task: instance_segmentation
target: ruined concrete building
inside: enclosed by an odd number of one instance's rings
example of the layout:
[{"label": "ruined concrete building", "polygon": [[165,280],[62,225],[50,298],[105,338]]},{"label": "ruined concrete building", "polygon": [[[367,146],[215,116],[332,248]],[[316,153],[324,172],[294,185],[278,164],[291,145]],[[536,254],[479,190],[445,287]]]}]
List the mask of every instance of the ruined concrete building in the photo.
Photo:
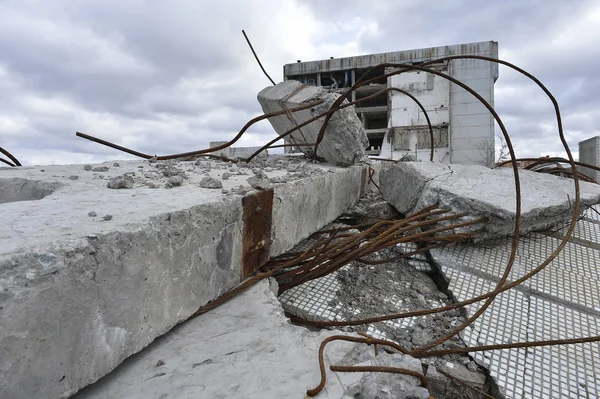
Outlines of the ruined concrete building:
[{"label": "ruined concrete building", "polygon": [[[384,77],[392,68],[381,67],[370,76],[381,76],[372,83],[352,92],[352,101],[368,96],[386,87],[395,87],[409,92],[423,104],[434,127],[435,161],[445,163],[477,164],[494,165],[494,123],[491,114],[480,102],[464,89],[430,73],[415,71],[389,77]],[[362,121],[369,140],[368,155],[397,159],[407,156],[416,160],[429,160],[430,140],[426,118],[415,102],[405,94],[397,92],[389,93],[356,105],[356,111]],[[350,87],[371,68],[382,63],[414,65],[452,55],[476,55],[498,58],[498,43],[490,41],[404,51],[322,60],[284,65],[284,79],[300,81],[305,84],[341,91]],[[498,66],[494,63],[473,59],[461,59],[434,64],[435,69],[467,84],[493,106],[494,100],[494,85],[498,77]]]}]

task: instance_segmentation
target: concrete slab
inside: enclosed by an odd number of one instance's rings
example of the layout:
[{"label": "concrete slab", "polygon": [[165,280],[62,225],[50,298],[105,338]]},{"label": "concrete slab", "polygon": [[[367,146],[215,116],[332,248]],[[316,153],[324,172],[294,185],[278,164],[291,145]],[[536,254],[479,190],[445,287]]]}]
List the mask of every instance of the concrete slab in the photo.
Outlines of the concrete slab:
[{"label": "concrete slab", "polygon": [[[259,92],[258,99],[265,113],[274,112],[297,107],[321,99],[325,101],[312,108],[292,113],[269,118],[270,122],[275,130],[280,135],[300,124],[328,110],[332,104],[341,95],[327,92],[323,87],[309,86],[293,80],[288,80],[274,86],[270,86]],[[369,143],[364,128],[353,107],[349,107],[335,113],[328,122],[324,137],[318,148],[318,155],[334,165],[347,166],[355,164],[367,158],[365,151]],[[289,141],[294,144],[311,144],[316,142],[319,132],[325,118],[321,118],[290,134]],[[313,147],[297,147],[308,156],[313,156]]]},{"label": "concrete slab", "polygon": [[[111,162],[100,165],[41,166],[0,169],[0,197],[5,200],[0,206],[0,360],[0,398],[49,398],[66,397],[103,376],[132,354],[137,352],[202,306],[237,284],[242,279],[244,195],[253,193],[247,179],[255,175],[251,168],[258,168],[270,178],[274,191],[270,255],[278,255],[338,216],[356,201],[364,190],[365,167],[338,168],[307,163],[299,157],[269,157],[249,166],[213,161],[183,162]],[[107,181],[120,176],[133,181],[131,188],[109,189]],[[223,189],[202,188],[199,184],[205,176],[221,181]],[[183,183],[174,186],[168,179],[181,175]]]},{"label": "concrete slab", "polygon": [[[481,239],[513,234],[516,208],[513,171],[509,168],[490,169],[479,165],[446,165],[431,163],[399,162],[381,171],[380,180],[383,197],[402,213],[407,213],[437,203],[439,207],[452,209],[456,213],[466,213],[470,216],[459,219],[463,221],[481,217],[489,218],[484,227],[484,232],[477,236]],[[573,181],[569,179],[525,170],[520,170],[519,174],[522,193],[521,233],[545,229],[570,221],[575,196]],[[600,202],[600,186],[590,183],[580,182],[582,211],[586,207]],[[481,229],[482,225],[476,225],[465,230]]]},{"label": "concrete slab", "polygon": [[[157,340],[143,351],[127,360],[109,375],[75,395],[73,399],[178,398],[294,398],[305,397],[306,390],[315,387],[320,380],[317,355],[320,342],[327,337],[344,333],[335,330],[316,332],[290,324],[267,281],[261,281],[247,291],[216,309],[180,326]],[[333,399],[351,397],[344,395],[366,386],[360,382],[369,374],[359,373],[338,373],[329,371],[329,364],[365,365],[381,363],[383,359],[373,359],[372,348],[340,341],[327,346],[325,357],[327,376],[326,388],[316,397]],[[427,390],[418,387],[417,378],[394,375],[394,381],[407,392]],[[380,355],[407,368],[422,369],[417,359],[396,355],[392,356]],[[375,385],[378,390],[386,386]],[[376,396],[360,396],[368,399]]]}]

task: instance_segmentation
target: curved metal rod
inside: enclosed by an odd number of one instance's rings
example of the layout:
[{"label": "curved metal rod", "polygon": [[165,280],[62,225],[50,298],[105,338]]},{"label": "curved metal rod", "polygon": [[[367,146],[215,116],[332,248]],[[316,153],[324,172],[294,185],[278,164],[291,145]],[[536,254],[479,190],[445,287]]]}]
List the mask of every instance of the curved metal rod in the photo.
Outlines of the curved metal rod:
[{"label": "curved metal rod", "polygon": [[[465,56],[470,58],[486,60],[494,62],[498,62],[520,72],[534,81],[549,97],[555,109],[560,139],[567,154],[572,171],[575,188],[575,201],[571,223],[562,241],[553,253],[538,267],[540,270],[548,264],[563,250],[571,236],[575,228],[578,218],[580,206],[580,187],[578,174],[571,151],[570,150],[563,131],[562,120],[558,103],[556,99],[548,89],[534,76],[522,69],[505,61],[493,59],[489,57],[473,56]],[[440,344],[465,328],[485,311],[496,295],[489,298],[486,302],[466,323],[445,336],[416,350],[415,353],[424,353],[424,351]],[[512,165],[515,172],[516,189],[519,206],[517,212],[515,224],[516,236],[518,236],[518,226],[517,222],[520,218],[520,191],[518,180],[516,157],[511,143],[507,140],[507,144],[510,152]],[[497,285],[496,290],[502,288],[508,277],[511,267],[507,266],[506,270],[502,278]],[[514,261],[514,254],[516,254],[517,247],[512,248],[511,257]],[[464,56],[454,56],[447,59],[457,59]]]},{"label": "curved metal rod", "polygon": [[271,82],[275,87],[276,83],[273,80],[268,74],[264,68],[253,47],[249,39],[244,30],[242,30],[242,32],[254,56],[258,64],[265,75]]},{"label": "curved metal rod", "polygon": [[5,159],[0,157],[0,162],[2,162],[12,167],[16,167],[16,165],[9,161]]},{"label": "curved metal rod", "polygon": [[[321,104],[324,100],[319,100],[314,102],[305,104],[301,106],[262,115],[255,118],[246,123],[246,124],[233,139],[226,143],[212,148],[184,153],[164,156],[156,156],[156,160],[166,160],[211,153],[228,147],[237,142],[246,130],[252,125],[258,121],[290,112],[294,112],[306,109]],[[154,158],[155,156],[143,153],[123,147],[118,145],[77,131],[76,136],[84,138],[89,140],[130,154],[136,156],[147,159]]]},{"label": "curved metal rod", "polygon": [[[501,119],[494,109],[480,94],[464,83],[446,74],[418,65],[403,66],[404,69],[384,75],[390,76],[411,70],[418,70],[430,73],[444,78],[468,91],[482,103],[490,112],[498,124],[504,136],[512,159],[516,158],[511,140]],[[520,224],[521,214],[521,193],[519,175],[519,171],[516,162],[513,162],[513,168],[515,181],[516,201],[515,230],[514,230],[510,257],[504,272],[497,284],[496,289],[501,288],[506,282],[514,264],[519,243]],[[497,294],[492,294],[485,302],[478,311],[465,322],[453,330],[445,336],[438,339],[419,348],[413,350],[414,353],[421,353],[444,342],[470,325],[485,312],[495,299]],[[378,67],[385,66],[394,66],[391,64],[382,64]]]},{"label": "curved metal rod", "polygon": [[[522,283],[544,269],[564,248],[573,232],[578,216],[580,201],[580,194],[578,178],[578,173],[575,167],[575,163],[565,138],[562,126],[562,121],[558,103],[550,91],[534,76],[520,68],[508,62],[489,57],[477,56],[452,56],[444,59],[480,59],[503,64],[525,75],[535,82],[546,94],[550,98],[555,110],[560,139],[568,155],[575,182],[575,203],[574,210],[570,225],[565,236],[557,248],[548,258],[529,273],[514,281],[502,287],[476,297],[449,306],[438,308],[377,317],[340,323],[338,325],[356,325],[414,316],[430,314],[453,309],[478,302],[485,299],[494,297],[498,294],[508,290]],[[321,325],[338,324],[337,322],[329,323],[311,323],[303,319],[296,318],[296,321],[306,324]],[[515,155],[511,150],[511,162],[514,171],[517,167]],[[443,59],[440,59],[431,61],[425,64],[430,64],[435,62],[439,62]],[[519,211],[516,216],[521,216]],[[518,179],[516,178],[516,183],[518,186]]]},{"label": "curved metal rod", "polygon": [[[566,175],[573,176],[572,170],[566,168],[558,167],[543,167],[538,169],[533,170],[534,172],[539,173],[546,173],[555,175],[560,176]],[[578,171],[578,176],[580,180],[590,183],[599,184],[596,180]]]},{"label": "curved metal rod", "polygon": [[14,164],[16,166],[22,166],[22,164],[18,161],[16,157],[15,157],[9,152],[1,147],[0,148],[0,152],[7,156]]},{"label": "curved metal rod", "polygon": [[[541,164],[548,163],[569,163],[568,159],[560,157],[546,157],[542,158],[519,158],[515,161],[520,162],[534,162],[531,164],[523,168],[524,169],[529,170]],[[575,165],[581,166],[600,171],[600,166],[598,166],[578,161],[574,161]],[[511,161],[502,161],[504,162],[498,163],[497,167],[501,167]]]},{"label": "curved metal rod", "polygon": [[392,342],[373,338],[356,337],[340,335],[335,335],[322,340],[319,350],[319,366],[321,374],[321,379],[319,385],[316,387],[307,391],[307,396],[315,396],[324,388],[326,381],[326,374],[323,356],[326,345],[330,342],[339,340],[343,341],[359,343],[382,345],[391,347],[405,354],[409,353],[403,347]]}]

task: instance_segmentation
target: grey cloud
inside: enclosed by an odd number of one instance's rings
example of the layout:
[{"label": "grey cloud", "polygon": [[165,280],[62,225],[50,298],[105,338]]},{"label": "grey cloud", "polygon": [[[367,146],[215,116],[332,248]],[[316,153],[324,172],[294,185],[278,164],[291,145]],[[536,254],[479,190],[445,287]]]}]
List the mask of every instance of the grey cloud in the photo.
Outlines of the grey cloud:
[{"label": "grey cloud", "polygon": [[[576,139],[597,133],[593,125],[599,104],[596,95],[600,86],[595,70],[600,51],[590,40],[571,46],[554,47],[552,40],[570,23],[583,15],[591,2],[534,1],[480,2],[474,0],[453,2],[379,1],[370,6],[356,0],[304,1],[310,7],[304,15],[288,15],[291,24],[301,17],[315,17],[323,26],[343,26],[349,20],[377,23],[378,31],[358,36],[357,28],[324,29],[329,36],[312,36],[313,46],[295,47],[290,37],[282,39],[273,19],[275,12],[292,3],[227,1],[221,2],[187,1],[176,3],[152,0],[142,2],[90,1],[20,1],[4,0],[0,5],[0,146],[25,154],[72,153],[77,160],[119,158],[124,154],[75,137],[75,131],[79,130],[149,153],[176,153],[206,147],[209,141],[232,138],[250,118],[262,114],[255,95],[269,84],[255,63],[239,30],[246,28],[263,62],[276,81],[281,80],[281,66],[312,51],[311,57],[345,56],[354,54],[316,54],[315,48],[331,49],[356,40],[361,54],[486,40],[498,40],[501,51],[541,78],[556,95],[564,111],[565,127],[576,148]],[[539,155],[549,151],[561,151],[558,141],[547,137],[551,133],[544,127],[553,124],[553,109],[537,88],[517,75],[502,69],[497,87],[496,106],[511,133],[529,155]],[[267,121],[251,127],[244,142],[255,145],[265,142],[275,135]],[[2,117],[22,122],[17,133],[2,130]],[[536,149],[528,141],[542,136]],[[315,34],[304,32],[300,25],[295,35]],[[590,32],[581,32],[582,37],[589,37]]]}]

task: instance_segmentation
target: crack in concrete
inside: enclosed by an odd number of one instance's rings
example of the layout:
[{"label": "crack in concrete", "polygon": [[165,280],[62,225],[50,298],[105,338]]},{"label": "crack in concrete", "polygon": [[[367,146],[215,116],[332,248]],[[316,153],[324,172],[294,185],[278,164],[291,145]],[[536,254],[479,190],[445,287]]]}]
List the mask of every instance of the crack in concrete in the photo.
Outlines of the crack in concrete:
[{"label": "crack in concrete", "polygon": [[158,373],[154,375],[153,376],[146,379],[144,380],[147,381],[154,378],[164,376],[167,374],[164,372],[160,372],[162,373]]},{"label": "crack in concrete", "polygon": [[[532,326],[531,319],[531,297],[529,293],[523,293],[524,297],[527,302],[527,317],[526,324],[527,328],[524,330],[526,331],[525,342],[529,342],[530,334],[530,326]],[[525,348],[525,354],[524,365],[525,369],[527,368],[528,358],[534,354],[529,352],[533,349]],[[527,373],[524,373],[521,386],[520,387],[520,391],[523,395],[525,391],[526,380],[524,375]]]},{"label": "crack in concrete", "polygon": [[[225,354],[212,357],[212,358],[205,359],[204,361],[197,363],[193,363],[191,368],[195,368],[203,365],[215,363],[214,359],[225,357],[238,353],[243,352],[243,350],[237,350],[235,351],[229,352]],[[221,334],[219,335],[223,335],[225,334]]]}]

